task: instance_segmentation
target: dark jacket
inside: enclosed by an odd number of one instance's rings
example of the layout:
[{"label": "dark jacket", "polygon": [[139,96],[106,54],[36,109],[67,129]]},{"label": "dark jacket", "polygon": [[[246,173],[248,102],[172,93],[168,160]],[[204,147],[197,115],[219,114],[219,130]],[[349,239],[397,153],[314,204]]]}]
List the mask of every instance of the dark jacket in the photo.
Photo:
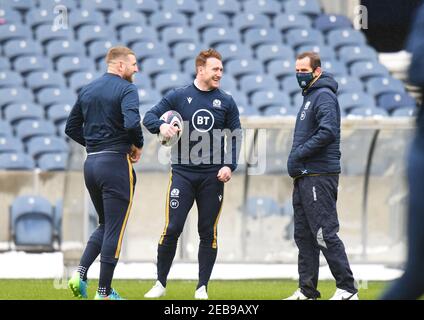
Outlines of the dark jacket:
[{"label": "dark jacket", "polygon": [[297,116],[292,147],[287,164],[289,175],[294,178],[304,175],[317,174],[335,174],[340,173],[340,110],[336,94],[338,85],[331,74],[323,72],[316,82],[310,87],[303,91],[304,100]]},{"label": "dark jacket", "polygon": [[106,72],[103,76],[95,80],[81,89],[76,102],[67,120],[65,132],[69,137],[87,148],[87,152],[114,151],[128,153],[132,144],[139,148],[143,147],[143,136],[140,121],[138,92],[136,86],[116,75]]}]

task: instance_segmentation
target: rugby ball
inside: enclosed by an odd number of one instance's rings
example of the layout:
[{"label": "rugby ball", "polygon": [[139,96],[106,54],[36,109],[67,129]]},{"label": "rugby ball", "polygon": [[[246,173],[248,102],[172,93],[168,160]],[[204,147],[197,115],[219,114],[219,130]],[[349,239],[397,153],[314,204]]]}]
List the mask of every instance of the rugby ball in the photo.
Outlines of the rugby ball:
[{"label": "rugby ball", "polygon": [[165,123],[170,124],[180,129],[180,131],[175,135],[171,138],[165,138],[159,131],[158,136],[159,142],[164,146],[171,146],[178,142],[183,132],[183,121],[181,116],[177,111],[171,110],[166,112],[160,117],[160,120],[163,120]]}]

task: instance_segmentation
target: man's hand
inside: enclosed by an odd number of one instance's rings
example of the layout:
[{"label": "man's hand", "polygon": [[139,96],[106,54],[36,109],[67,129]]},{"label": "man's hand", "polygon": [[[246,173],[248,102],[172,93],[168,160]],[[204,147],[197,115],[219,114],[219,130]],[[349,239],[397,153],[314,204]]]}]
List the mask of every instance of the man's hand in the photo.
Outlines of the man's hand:
[{"label": "man's hand", "polygon": [[131,144],[130,161],[133,163],[137,163],[139,160],[141,156],[142,150],[142,148],[137,148],[136,146],[132,145]]},{"label": "man's hand", "polygon": [[171,138],[178,133],[178,132],[182,130],[170,124],[164,123],[160,126],[160,133],[166,138]]},{"label": "man's hand", "polygon": [[223,182],[225,183],[229,181],[231,179],[232,173],[231,169],[227,166],[223,166],[219,171],[217,175],[218,180]]}]

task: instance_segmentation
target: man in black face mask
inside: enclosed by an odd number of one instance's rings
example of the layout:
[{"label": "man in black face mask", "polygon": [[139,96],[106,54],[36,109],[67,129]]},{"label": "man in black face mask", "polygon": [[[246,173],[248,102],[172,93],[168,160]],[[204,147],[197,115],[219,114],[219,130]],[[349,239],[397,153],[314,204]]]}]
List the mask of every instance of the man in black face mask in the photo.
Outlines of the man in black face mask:
[{"label": "man in black face mask", "polygon": [[303,103],[298,113],[294,133],[293,144],[288,160],[288,172],[294,180],[293,201],[295,230],[294,235],[295,241],[299,250],[298,258],[299,288],[288,300],[301,300],[316,299],[321,296],[317,289],[320,251],[322,251],[336,280],[337,289],[331,300],[358,300],[358,295],[343,243],[337,235],[339,228],[336,206],[338,183],[340,171],[340,110],[336,94],[338,85],[331,74],[322,71],[320,57],[316,53],[306,52],[297,56],[296,65],[296,76],[304,98]]}]

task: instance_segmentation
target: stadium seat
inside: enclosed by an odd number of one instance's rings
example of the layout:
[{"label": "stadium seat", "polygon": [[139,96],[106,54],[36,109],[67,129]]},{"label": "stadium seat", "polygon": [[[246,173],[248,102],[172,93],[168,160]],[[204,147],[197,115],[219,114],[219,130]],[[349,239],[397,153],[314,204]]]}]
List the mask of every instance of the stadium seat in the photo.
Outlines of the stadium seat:
[{"label": "stadium seat", "polygon": [[120,1],[122,10],[134,11],[138,11],[141,12],[146,15],[150,15],[155,12],[159,11],[159,2],[156,0],[122,0],[124,1]]},{"label": "stadium seat", "polygon": [[48,153],[40,156],[37,162],[38,167],[43,171],[62,171],[66,170],[67,164],[67,154],[61,153]]},{"label": "stadium seat", "polygon": [[378,57],[377,53],[373,48],[366,45],[361,46],[345,46],[341,47],[338,53],[339,59],[347,65],[349,65],[355,62],[362,61],[378,62]]},{"label": "stadium seat", "polygon": [[42,154],[47,153],[67,153],[69,149],[67,142],[63,139],[59,137],[55,136],[44,136],[42,137],[34,137],[28,140],[26,144],[28,152],[34,159],[38,159]]},{"label": "stadium seat", "polygon": [[278,90],[259,90],[252,94],[251,99],[251,105],[260,111],[264,111],[267,108],[272,106],[277,107],[287,107],[285,108],[291,107],[290,98],[287,94],[282,92]]},{"label": "stadium seat", "polygon": [[[238,104],[237,106],[238,108],[240,117],[246,117],[257,116],[261,116],[260,111],[254,108],[248,107],[242,104]],[[240,169],[240,163],[238,169],[239,171]]]},{"label": "stadium seat", "polygon": [[347,118],[364,117],[371,117],[376,118],[387,117],[389,116],[387,112],[383,109],[374,107],[356,107],[358,108],[354,108],[348,113]]},{"label": "stadium seat", "polygon": [[109,26],[114,28],[115,30],[119,32],[122,27],[129,26],[146,26],[147,24],[146,20],[144,15],[136,11],[116,10],[118,11],[113,11],[108,18]]},{"label": "stadium seat", "polygon": [[288,13],[297,14],[304,14],[309,16],[314,17],[318,16],[321,12],[321,9],[318,0],[286,0],[283,4],[284,12]]},{"label": "stadium seat", "polygon": [[3,56],[0,56],[0,70],[9,70],[10,68],[10,66],[9,59]]},{"label": "stadium seat", "polygon": [[251,51],[250,48],[240,43],[222,43],[218,45],[214,48],[222,55],[222,60],[224,64],[224,65],[229,61],[233,60],[234,59],[252,59]]},{"label": "stadium seat", "polygon": [[[55,7],[59,6],[63,6],[67,8],[65,9],[70,12],[77,11],[77,1],[75,0],[39,0],[39,6],[47,10],[52,11],[56,14],[58,14],[59,10],[59,8],[57,8],[58,13],[54,11]],[[9,0],[12,1],[17,1],[15,0]]]},{"label": "stadium seat", "polygon": [[35,104],[31,103],[22,103],[18,104],[11,104],[7,106],[4,110],[5,119],[13,125],[20,121],[25,119],[40,120],[44,119],[44,112],[43,108]]},{"label": "stadium seat", "polygon": [[[13,133],[12,128],[8,121],[4,120],[0,118],[0,138],[4,137],[8,138],[13,137]],[[0,152],[2,152],[1,150],[1,146],[0,148]],[[5,144],[5,141],[4,142]]]},{"label": "stadium seat", "polygon": [[85,49],[83,45],[75,41],[65,40],[56,40],[49,42],[46,46],[46,50],[48,58],[49,57],[54,61],[63,56],[67,56],[69,55],[73,56],[78,55],[85,55]]},{"label": "stadium seat", "polygon": [[[159,89],[155,90],[149,89],[139,88],[138,91],[139,99],[141,107],[153,105],[159,102],[162,97],[160,93],[159,94]],[[169,89],[173,86],[169,87],[167,88]]]},{"label": "stadium seat", "polygon": [[53,10],[49,10],[52,8],[46,8],[42,7],[40,8],[35,8],[28,12],[27,16],[26,17],[26,24],[31,27],[31,29],[35,30],[38,27],[42,25],[48,25],[52,26],[54,24],[55,16]]},{"label": "stadium seat", "polygon": [[310,51],[320,54],[319,55],[322,63],[326,61],[332,61],[336,60],[336,58],[334,50],[325,45],[305,45],[297,48],[296,53],[299,54],[303,52]]},{"label": "stadium seat", "polygon": [[95,11],[93,10],[99,11],[105,13],[110,13],[113,11],[117,11],[118,7],[118,5],[117,1],[113,0],[97,0],[93,1],[81,1],[81,9],[85,9],[89,11]]},{"label": "stadium seat", "polygon": [[241,12],[241,8],[240,3],[238,0],[208,0],[208,8],[203,8],[204,12],[206,9],[210,10],[210,9],[215,11],[219,13],[222,13],[228,16],[228,17],[232,17],[237,14]]},{"label": "stadium seat", "polygon": [[11,228],[10,232],[14,243],[17,247],[28,247],[28,250],[43,251],[53,251],[54,231],[54,226],[53,209],[49,201],[43,197],[39,196],[19,196],[12,202],[10,209],[10,224]]},{"label": "stadium seat", "polygon": [[152,91],[153,85],[151,80],[150,77],[147,76],[143,74],[136,74],[135,77],[134,82],[134,86],[135,84],[137,88],[139,88],[147,90]]},{"label": "stadium seat", "polygon": [[293,29],[310,29],[312,25],[310,17],[300,14],[284,13],[286,14],[281,14],[277,15],[274,19],[274,28],[275,28],[280,31],[285,33],[290,30]]},{"label": "stadium seat", "polygon": [[230,75],[225,75],[225,72],[224,75],[221,79],[220,82],[220,88],[225,91],[228,92],[234,92],[238,91],[237,85],[237,81]]},{"label": "stadium seat", "polygon": [[41,89],[50,87],[61,88],[66,87],[65,82],[63,76],[58,73],[51,71],[47,72],[41,71],[37,71],[29,74],[26,78],[26,85],[35,92]]},{"label": "stadium seat", "polygon": [[70,112],[72,109],[73,105],[68,103],[57,103],[52,105],[48,108],[47,115],[48,119],[49,119],[56,125],[61,122],[65,121],[68,117]]},{"label": "stadium seat", "polygon": [[246,13],[240,13],[235,16],[233,20],[233,28],[238,31],[242,34],[246,31],[252,28],[264,28],[269,29],[270,27],[270,20],[267,16],[262,14]]},{"label": "stadium seat", "polygon": [[105,40],[113,42],[115,42],[115,36],[114,38],[115,33],[109,28],[105,26],[99,25],[85,25],[80,28],[77,33],[78,35],[78,40],[86,46],[89,46],[93,41],[100,40]]},{"label": "stadium seat", "polygon": [[1,71],[0,69],[0,88],[14,87],[18,87],[23,85],[24,83],[22,78],[20,74],[16,72],[7,70],[6,70]]},{"label": "stadium seat", "polygon": [[294,53],[293,49],[289,46],[281,44],[264,44],[257,47],[256,46],[255,54],[256,58],[263,62],[265,64],[266,64],[275,59],[294,59]]},{"label": "stadium seat", "polygon": [[189,17],[193,15],[198,13],[200,10],[200,4],[198,1],[194,0],[177,0],[179,1],[171,0],[163,0],[161,6],[162,6],[162,10],[168,10],[172,12],[177,12],[185,15]]},{"label": "stadium seat", "polygon": [[264,116],[285,116],[296,117],[298,112],[298,109],[290,106],[288,107],[271,107],[273,106],[266,108],[263,113]]},{"label": "stadium seat", "polygon": [[335,29],[337,30],[332,30],[327,33],[327,42],[332,48],[336,50],[343,46],[350,45],[357,46],[361,46],[366,44],[366,39],[363,33],[357,30],[353,29]]},{"label": "stadium seat", "polygon": [[249,13],[258,14],[258,13],[267,15],[272,17],[276,15],[281,12],[282,12],[282,7],[280,2],[276,0],[248,0],[242,2],[243,8],[244,13]]},{"label": "stadium seat", "polygon": [[30,39],[31,37],[31,33],[28,27],[24,25],[18,24],[3,24],[5,25],[0,25],[0,44],[4,45],[7,41],[21,39]]},{"label": "stadium seat", "polygon": [[406,107],[398,108],[393,111],[391,115],[393,117],[412,117],[417,115],[417,108],[412,106],[408,107]]},{"label": "stadium seat", "polygon": [[336,76],[336,80],[338,83],[338,94],[347,93],[360,93],[364,91],[364,89],[363,82],[358,79],[358,78],[346,75]]},{"label": "stadium seat", "polygon": [[182,64],[182,71],[186,73],[187,73],[194,78],[196,75],[196,71],[195,62],[194,58],[193,60],[187,59]]},{"label": "stadium seat", "polygon": [[292,29],[286,33],[286,42],[294,48],[304,45],[313,45],[322,46],[324,43],[324,38],[321,32],[318,31],[313,29]]},{"label": "stadium seat", "polygon": [[139,41],[155,41],[157,37],[156,32],[153,28],[146,26],[140,26],[128,25],[130,26],[125,26],[121,28],[119,32],[120,36],[120,41],[130,47],[135,43]]},{"label": "stadium seat", "polygon": [[277,30],[273,29],[257,28],[247,30],[243,35],[244,44],[250,46],[253,50],[260,45],[271,44],[278,44],[282,43],[282,36]]},{"label": "stadium seat", "polygon": [[16,87],[12,88],[0,88],[0,110],[9,104],[22,102],[25,103],[29,103],[34,101],[33,95],[31,91],[25,88],[20,87]]},{"label": "stadium seat", "polygon": [[72,73],[80,71],[90,71],[96,68],[92,60],[84,57],[82,56],[73,56],[69,55],[71,56],[65,56],[58,59],[56,63],[56,68],[58,72],[62,74],[66,77],[69,77]]},{"label": "stadium seat", "polygon": [[99,63],[104,60],[108,51],[114,44],[112,41],[106,40],[95,40],[88,45],[88,55],[94,62]]},{"label": "stadium seat", "polygon": [[31,40],[25,39],[18,39],[14,40],[9,40],[4,46],[4,53],[11,61],[21,56],[36,55],[40,55],[43,53],[42,48],[39,43]]},{"label": "stadium seat", "polygon": [[380,95],[377,100],[377,105],[381,108],[389,112],[391,112],[395,109],[399,108],[406,107],[416,106],[416,102],[414,98],[411,97],[408,93],[404,92],[400,93],[385,93]]},{"label": "stadium seat", "polygon": [[290,76],[294,74],[295,74],[295,63],[294,59],[275,59],[266,64],[266,67],[267,73],[273,75],[278,78],[281,78],[288,75]]},{"label": "stadium seat", "polygon": [[160,58],[164,57],[164,52],[168,52],[168,50],[165,45],[159,42],[149,41],[144,41],[140,42],[135,42],[131,49],[135,52],[137,53],[137,57],[138,61],[142,61],[141,62],[140,66],[141,68],[142,73],[144,69],[144,61],[149,58]]},{"label": "stadium seat", "polygon": [[104,25],[104,17],[102,13],[101,12],[88,10],[82,9],[84,10],[75,10],[69,13],[69,23],[72,28],[77,32],[78,31],[80,27],[87,25]]},{"label": "stadium seat", "polygon": [[52,67],[51,60],[40,55],[27,55],[29,56],[24,56],[16,58],[13,63],[14,67],[15,70],[20,73],[24,76],[27,76],[29,72],[48,70],[52,70],[53,68]]},{"label": "stadium seat", "polygon": [[276,200],[268,196],[252,196],[248,197],[245,208],[244,208],[246,215],[255,219],[269,216],[274,215],[279,215],[281,212],[280,206]]},{"label": "stadium seat", "polygon": [[154,13],[153,13],[150,18],[150,23],[153,28],[160,32],[163,28],[167,27],[176,26],[188,26],[186,17],[182,14],[177,12],[163,11],[159,11]]},{"label": "stadium seat", "polygon": [[157,75],[161,73],[170,72],[175,72],[179,71],[177,66],[176,66],[174,61],[170,58],[165,56],[163,57],[157,57],[159,58],[154,57],[145,59],[142,64],[141,68],[144,72],[146,74],[153,78]]},{"label": "stadium seat", "polygon": [[101,75],[92,71],[79,71],[81,72],[76,72],[72,74],[69,78],[69,88],[77,92],[84,86],[91,82],[100,76]]},{"label": "stadium seat", "polygon": [[345,65],[341,62],[336,60],[332,61],[326,60],[328,61],[323,61],[321,67],[323,71],[326,71],[334,75],[334,76],[338,76],[347,75],[348,73],[348,71]]},{"label": "stadium seat", "polygon": [[378,62],[361,61],[353,63],[350,67],[350,74],[359,78],[366,81],[370,78],[373,77],[388,77],[389,75],[387,68],[386,68]]},{"label": "stadium seat", "polygon": [[0,9],[0,20],[2,20],[6,23],[4,24],[21,24],[22,22],[22,17],[20,13],[12,8],[4,6],[3,5]]},{"label": "stadium seat", "polygon": [[21,152],[14,152],[10,153],[8,152],[6,153],[1,153],[0,156],[0,170],[9,170],[13,171],[18,170],[31,170],[35,169],[35,163],[32,157],[25,153]]},{"label": "stadium seat", "polygon": [[233,59],[225,64],[225,68],[226,72],[227,73],[231,75],[237,79],[243,76],[250,74],[260,74],[264,73],[263,67],[261,63],[259,61],[251,59]]},{"label": "stadium seat", "polygon": [[185,26],[179,26],[177,27],[174,26],[170,27],[164,27],[161,33],[161,38],[162,42],[166,44],[171,48],[175,45],[182,42],[186,42],[193,43],[198,42],[198,36],[193,33],[191,29]]},{"label": "stadium seat", "polygon": [[300,92],[294,94],[292,98],[292,104],[295,108],[299,109],[301,105],[302,106],[304,98],[301,91],[298,91]]},{"label": "stadium seat", "polygon": [[240,87],[241,91],[245,92],[249,96],[255,92],[259,90],[279,90],[279,84],[277,80],[272,76],[268,75],[256,74],[252,74],[244,76],[240,79]]},{"label": "stadium seat", "polygon": [[212,27],[207,29],[206,29],[202,35],[202,41],[204,45],[204,47],[212,47],[212,48],[224,43],[239,43],[239,39],[235,30],[228,28]]},{"label": "stadium seat", "polygon": [[315,19],[313,24],[315,28],[319,30],[324,33],[325,33],[332,30],[339,29],[347,29],[352,28],[352,24],[350,20],[346,16],[342,15],[334,14],[321,14]]},{"label": "stadium seat", "polygon": [[[6,136],[0,136],[0,153],[18,153],[23,152],[24,148],[23,144],[20,140],[13,136],[12,135],[8,136],[4,135]],[[5,131],[2,132],[6,132],[6,128]]]},{"label": "stadium seat", "polygon": [[37,41],[43,45],[47,45],[50,41],[57,40],[63,40],[74,41],[74,35],[71,29],[67,28],[69,29],[58,28],[53,25],[42,25],[38,27],[37,28],[35,32],[35,33]]},{"label": "stadium seat", "polygon": [[182,43],[178,43],[172,48],[173,58],[177,60],[178,62],[182,63],[187,60],[192,60],[193,62],[195,58],[200,50],[201,50],[199,44],[192,42],[184,42]]},{"label": "stadium seat", "polygon": [[170,89],[187,85],[191,83],[192,79],[187,74],[183,74],[178,72],[174,72],[170,73],[162,73],[157,76],[154,81],[155,85],[155,89],[161,93],[163,95],[170,90]]},{"label": "stadium seat", "polygon": [[358,92],[360,93],[344,93],[339,95],[338,97],[339,105],[340,103],[340,108],[344,110],[345,111],[349,111],[349,110],[354,108],[363,107],[367,108],[374,107],[376,103],[374,97],[363,92]]},{"label": "stadium seat", "polygon": [[367,81],[365,86],[368,93],[377,97],[382,94],[387,93],[401,93],[405,91],[404,84],[399,80],[392,77],[375,77]]},{"label": "stadium seat", "polygon": [[17,124],[16,129],[16,136],[24,142],[29,139],[36,136],[50,136],[55,135],[55,129],[54,125],[50,122],[45,120],[22,120]]},{"label": "stadium seat", "polygon": [[41,90],[37,94],[37,99],[38,103],[42,105],[45,109],[53,104],[58,103],[72,103],[72,106],[77,97],[76,93],[69,89],[63,88],[46,88]]},{"label": "stadium seat", "polygon": [[192,17],[191,22],[191,28],[194,28],[200,35],[208,28],[214,27],[218,27],[224,28],[229,26],[229,19],[225,14],[217,12],[212,11],[208,11],[204,12],[201,12]]},{"label": "stadium seat", "polygon": [[282,89],[283,92],[290,95],[290,96],[298,93],[300,90],[296,77],[294,75],[292,76],[288,76],[286,77],[281,81]]},{"label": "stadium seat", "polygon": [[[62,231],[63,211],[63,201],[64,200],[61,199],[57,200],[53,209],[54,232],[54,237],[58,242],[60,247],[62,240]],[[56,171],[55,169],[53,170],[44,170],[40,168],[41,170],[46,171]],[[52,156],[50,155],[51,154],[43,156],[43,157],[48,156]]]}]

